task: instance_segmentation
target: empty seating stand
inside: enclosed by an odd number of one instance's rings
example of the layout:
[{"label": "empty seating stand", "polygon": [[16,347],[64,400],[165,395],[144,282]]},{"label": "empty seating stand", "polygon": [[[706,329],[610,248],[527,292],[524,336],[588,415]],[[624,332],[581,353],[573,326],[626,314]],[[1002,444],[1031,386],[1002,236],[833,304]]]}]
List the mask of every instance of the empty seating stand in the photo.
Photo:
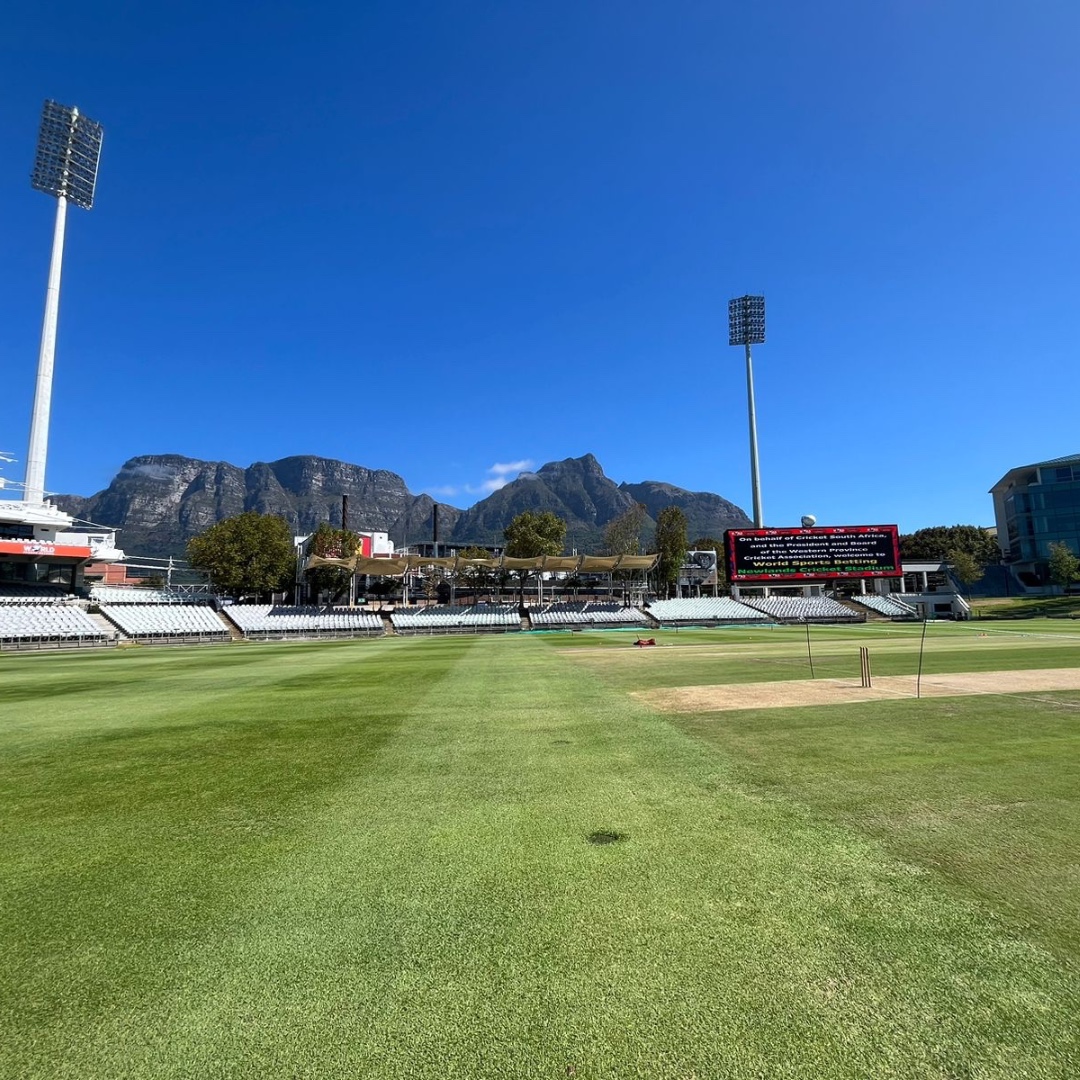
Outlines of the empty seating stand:
[{"label": "empty seating stand", "polygon": [[228,640],[228,631],[214,611],[209,606],[152,602],[148,604],[101,604],[100,613],[128,637],[144,643],[168,643]]},{"label": "empty seating stand", "polygon": [[238,628],[246,638],[266,639],[271,638],[375,636],[385,631],[379,615],[357,609],[308,606],[229,605],[223,612]]},{"label": "empty seating stand", "polygon": [[14,603],[0,603],[0,648],[7,649],[35,648],[51,646],[62,647],[79,647],[85,645],[100,645],[108,642],[108,638],[79,607],[69,604],[54,602],[48,604]]},{"label": "empty seating stand", "polygon": [[166,590],[128,586],[112,586],[96,585],[91,587],[90,598],[92,602],[111,605],[128,604],[168,604],[176,602],[176,598]]},{"label": "empty seating stand", "polygon": [[777,622],[858,622],[865,621],[865,615],[860,615],[829,597],[773,596],[769,597],[745,597],[742,602],[764,613]]},{"label": "empty seating stand", "polygon": [[582,628],[593,626],[625,627],[638,627],[649,624],[648,619],[639,609],[608,602],[575,602],[551,604],[541,609],[529,611],[530,624],[537,629]]},{"label": "empty seating stand", "polygon": [[0,604],[41,604],[58,603],[71,596],[59,587],[48,585],[34,585],[12,582],[0,583]]},{"label": "empty seating stand", "polygon": [[725,623],[768,622],[768,615],[729,597],[703,597],[654,601],[648,608],[648,613],[663,625],[715,625]]},{"label": "empty seating stand", "polygon": [[521,622],[517,606],[512,604],[482,604],[465,607],[430,607],[409,611],[394,611],[390,617],[396,634],[418,634],[504,632],[520,630]]},{"label": "empty seating stand", "polygon": [[895,620],[908,620],[918,618],[918,613],[914,607],[896,596],[866,593],[862,595],[856,594],[849,597],[852,601],[879,614]]}]

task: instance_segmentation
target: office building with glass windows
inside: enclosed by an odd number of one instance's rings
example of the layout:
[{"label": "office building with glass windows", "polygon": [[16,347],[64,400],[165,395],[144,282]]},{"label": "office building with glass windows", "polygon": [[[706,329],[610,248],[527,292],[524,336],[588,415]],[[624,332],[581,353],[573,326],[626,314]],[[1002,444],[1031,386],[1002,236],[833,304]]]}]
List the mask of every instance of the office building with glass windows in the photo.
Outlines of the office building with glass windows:
[{"label": "office building with glass windows", "polygon": [[1074,555],[1080,555],[1080,454],[1014,468],[1007,473],[989,490],[993,497],[998,539],[1006,561],[1012,568],[1021,582],[1027,585],[1044,585],[1048,582],[1047,567],[1051,543],[1065,543]]}]

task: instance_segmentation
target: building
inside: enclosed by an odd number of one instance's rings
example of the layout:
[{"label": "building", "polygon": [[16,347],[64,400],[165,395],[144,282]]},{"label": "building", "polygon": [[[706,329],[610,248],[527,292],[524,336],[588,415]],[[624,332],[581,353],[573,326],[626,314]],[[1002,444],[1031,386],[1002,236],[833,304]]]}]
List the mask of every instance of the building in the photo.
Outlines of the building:
[{"label": "building", "polygon": [[1051,543],[1064,543],[1074,555],[1080,555],[1080,455],[1073,455],[1010,469],[989,491],[993,497],[998,540],[1006,561],[1024,586],[1039,586],[1048,584],[1048,563]]},{"label": "building", "polygon": [[115,531],[110,529],[78,530],[72,516],[60,511],[50,502],[36,503],[0,500],[0,583],[24,586],[48,586],[76,594],[82,589],[84,568],[92,560],[104,563],[123,561],[124,553],[116,547]]}]

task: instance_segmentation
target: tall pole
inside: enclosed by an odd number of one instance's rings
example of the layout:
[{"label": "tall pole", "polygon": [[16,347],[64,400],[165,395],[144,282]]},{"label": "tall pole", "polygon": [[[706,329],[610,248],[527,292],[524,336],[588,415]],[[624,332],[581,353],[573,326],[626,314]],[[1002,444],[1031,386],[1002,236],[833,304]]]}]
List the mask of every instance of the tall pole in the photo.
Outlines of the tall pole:
[{"label": "tall pole", "polygon": [[58,320],[59,298],[66,220],[67,199],[61,194],[58,199],[44,313],[25,477],[25,500],[36,505],[44,502],[45,476],[55,350]]},{"label": "tall pole", "polygon": [[31,183],[31,187],[58,198],[41,339],[24,486],[26,502],[36,505],[44,502],[46,464],[63,252],[68,201],[86,210],[92,208],[102,139],[101,126],[73,108],[48,99],[44,104]]},{"label": "tall pole", "polygon": [[751,346],[748,341],[745,346],[750,455],[754,528],[763,529],[763,521],[758,454],[758,447]]},{"label": "tall pole", "polygon": [[765,343],[765,297],[760,295],[747,295],[729,300],[729,346],[744,345],[745,352],[750,449],[751,481],[753,505],[754,528],[760,529],[764,528],[761,498],[756,418],[751,345]]}]

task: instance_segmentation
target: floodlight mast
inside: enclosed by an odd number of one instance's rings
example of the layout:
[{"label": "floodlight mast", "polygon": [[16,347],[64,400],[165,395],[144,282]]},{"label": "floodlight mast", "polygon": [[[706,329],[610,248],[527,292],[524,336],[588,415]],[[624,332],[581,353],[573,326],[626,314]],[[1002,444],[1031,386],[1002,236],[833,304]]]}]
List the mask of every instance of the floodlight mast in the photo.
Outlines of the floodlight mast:
[{"label": "floodlight mast", "polygon": [[47,100],[44,104],[34,167],[31,178],[32,187],[58,198],[47,287],[24,487],[25,501],[34,504],[43,504],[61,273],[68,200],[87,210],[92,208],[103,132],[100,125],[79,113],[78,109]]},{"label": "floodlight mast", "polygon": [[751,345],[765,342],[765,305],[763,296],[746,295],[729,301],[729,345],[744,345],[745,351],[750,448],[750,460],[754,527],[760,529],[764,527],[763,522],[758,454],[757,432]]}]

